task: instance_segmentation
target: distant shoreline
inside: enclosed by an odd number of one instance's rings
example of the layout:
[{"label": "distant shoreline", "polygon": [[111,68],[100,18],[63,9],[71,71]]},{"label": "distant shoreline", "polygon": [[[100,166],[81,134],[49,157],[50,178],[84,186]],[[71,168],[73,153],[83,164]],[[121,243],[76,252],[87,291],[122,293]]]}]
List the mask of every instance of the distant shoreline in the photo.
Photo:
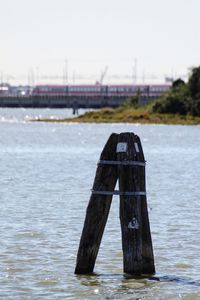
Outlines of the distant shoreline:
[{"label": "distant shoreline", "polygon": [[133,124],[137,123],[144,124],[157,124],[180,125],[200,125],[200,117],[194,117],[190,115],[166,114],[161,114],[153,113],[139,109],[119,109],[121,108],[115,109],[106,108],[95,111],[91,111],[79,116],[72,118],[55,119],[43,118],[30,121],[41,122],[47,122],[70,123],[128,123]]}]

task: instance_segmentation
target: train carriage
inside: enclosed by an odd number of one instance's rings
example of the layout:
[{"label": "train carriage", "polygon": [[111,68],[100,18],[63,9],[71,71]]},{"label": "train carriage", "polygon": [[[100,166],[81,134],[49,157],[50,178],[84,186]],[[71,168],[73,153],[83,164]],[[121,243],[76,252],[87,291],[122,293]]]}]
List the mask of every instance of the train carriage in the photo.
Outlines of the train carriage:
[{"label": "train carriage", "polygon": [[98,84],[90,85],[48,85],[38,85],[33,88],[32,95],[35,96],[55,96],[88,97],[128,97],[137,95],[138,93],[142,96],[146,97],[147,96],[151,98],[157,98],[164,93],[168,91],[171,87],[171,83],[166,83],[162,84],[114,84],[102,85]]}]

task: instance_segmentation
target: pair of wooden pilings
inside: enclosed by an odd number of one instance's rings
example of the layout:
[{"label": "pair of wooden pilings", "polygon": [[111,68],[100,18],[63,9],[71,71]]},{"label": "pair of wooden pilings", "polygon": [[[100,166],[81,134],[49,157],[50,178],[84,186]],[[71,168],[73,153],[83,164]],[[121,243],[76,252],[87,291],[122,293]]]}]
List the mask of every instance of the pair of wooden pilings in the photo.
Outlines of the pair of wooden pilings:
[{"label": "pair of wooden pilings", "polygon": [[[145,161],[142,146],[139,137],[133,133],[128,132],[117,134],[113,133],[108,140],[101,154],[97,169],[90,200],[88,205],[83,229],[78,252],[76,265],[75,274],[87,274],[93,272],[96,259],[111,205],[112,200],[112,196],[116,194],[120,196],[120,217],[122,236],[122,246],[123,252],[124,272],[132,275],[155,274],[154,260],[151,236],[147,206],[145,180]],[[119,181],[119,191],[115,191],[115,186],[118,179]]]}]

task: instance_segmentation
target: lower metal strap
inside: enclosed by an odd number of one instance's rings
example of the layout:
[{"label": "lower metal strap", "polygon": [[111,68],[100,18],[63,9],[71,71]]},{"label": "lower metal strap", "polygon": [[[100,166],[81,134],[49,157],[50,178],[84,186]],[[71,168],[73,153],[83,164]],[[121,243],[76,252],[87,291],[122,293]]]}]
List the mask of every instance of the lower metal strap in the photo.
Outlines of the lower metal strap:
[{"label": "lower metal strap", "polygon": [[120,161],[104,160],[99,160],[98,165],[123,165],[127,166],[125,165],[141,166],[145,166],[146,163],[145,162],[137,161]]},{"label": "lower metal strap", "polygon": [[146,194],[146,192],[139,192],[141,191],[135,192],[122,192],[118,190],[112,191],[98,191],[92,190],[92,194],[97,195],[113,195],[128,196],[145,196]]}]

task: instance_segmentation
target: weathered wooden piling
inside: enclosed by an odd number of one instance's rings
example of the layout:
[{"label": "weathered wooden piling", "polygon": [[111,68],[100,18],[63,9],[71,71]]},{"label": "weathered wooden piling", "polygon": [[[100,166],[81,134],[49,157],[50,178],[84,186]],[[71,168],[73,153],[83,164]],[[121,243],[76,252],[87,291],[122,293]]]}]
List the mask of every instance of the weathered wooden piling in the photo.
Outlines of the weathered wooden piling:
[{"label": "weathered wooden piling", "polygon": [[[111,134],[102,152],[98,166],[93,186],[92,193],[87,209],[85,221],[79,247],[75,271],[76,274],[85,274],[93,272],[94,267],[99,248],[109,212],[113,194],[120,195],[120,217],[122,236],[122,243],[124,266],[124,272],[135,275],[150,274],[155,273],[154,261],[146,198],[145,175],[145,161],[141,143],[139,137],[131,133]],[[115,185],[119,177],[119,191],[114,191]]]},{"label": "weathered wooden piling", "polygon": [[[83,229],[77,257],[77,261],[75,270],[75,274],[84,274],[93,272],[94,267],[99,248],[109,212],[112,199],[112,193],[109,195],[102,195],[101,192],[106,191],[114,191],[115,186],[117,181],[117,165],[109,165],[99,164],[97,168],[96,174],[93,186],[92,193],[87,209],[85,221]],[[100,157],[100,161],[108,161],[116,159],[116,146],[118,135],[113,133],[108,140],[102,152]]]},{"label": "weathered wooden piling", "polygon": [[148,215],[146,198],[145,175],[145,162],[141,143],[139,137],[131,133],[123,133],[119,135],[117,148],[117,159],[122,163],[118,165],[120,199],[120,218],[122,234],[122,242],[124,266],[124,272],[127,273],[136,275],[147,274],[151,274],[155,273],[154,260]]}]

